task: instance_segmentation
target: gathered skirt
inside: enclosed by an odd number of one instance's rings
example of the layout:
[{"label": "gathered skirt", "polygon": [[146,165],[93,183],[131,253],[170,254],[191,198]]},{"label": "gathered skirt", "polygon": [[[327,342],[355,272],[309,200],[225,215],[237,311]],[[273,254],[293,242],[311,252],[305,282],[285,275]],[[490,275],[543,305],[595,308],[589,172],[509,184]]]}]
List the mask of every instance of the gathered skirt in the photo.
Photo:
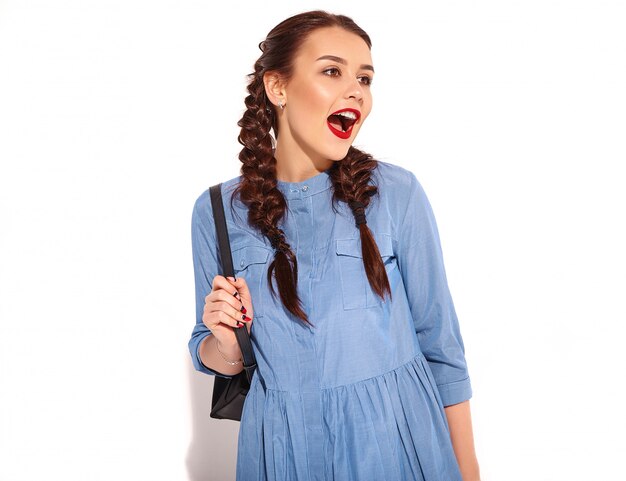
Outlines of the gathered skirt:
[{"label": "gathered skirt", "polygon": [[387,373],[347,385],[313,391],[290,392],[266,389],[261,379],[255,375],[245,403],[239,433],[236,481],[462,481],[452,446],[444,408],[427,360],[420,353],[409,362]]}]

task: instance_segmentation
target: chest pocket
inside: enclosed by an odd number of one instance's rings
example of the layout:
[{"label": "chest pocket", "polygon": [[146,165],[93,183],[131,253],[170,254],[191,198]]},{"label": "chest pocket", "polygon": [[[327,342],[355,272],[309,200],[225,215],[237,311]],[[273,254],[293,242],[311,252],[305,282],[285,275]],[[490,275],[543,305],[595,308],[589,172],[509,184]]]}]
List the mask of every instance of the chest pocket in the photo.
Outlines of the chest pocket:
[{"label": "chest pocket", "polygon": [[232,246],[232,252],[233,266],[236,277],[243,277],[248,285],[251,295],[255,319],[265,316],[266,304],[262,288],[264,279],[267,272],[267,267],[271,252],[269,248],[255,245]]},{"label": "chest pocket", "polygon": [[[336,239],[336,251],[341,281],[344,310],[375,307],[382,305],[383,301],[371,288],[366,274],[362,256],[360,238],[351,238],[347,239]],[[396,261],[394,256],[391,236],[387,234],[374,234],[375,239],[388,275],[390,284],[394,284],[391,278],[393,271],[397,270]]]}]

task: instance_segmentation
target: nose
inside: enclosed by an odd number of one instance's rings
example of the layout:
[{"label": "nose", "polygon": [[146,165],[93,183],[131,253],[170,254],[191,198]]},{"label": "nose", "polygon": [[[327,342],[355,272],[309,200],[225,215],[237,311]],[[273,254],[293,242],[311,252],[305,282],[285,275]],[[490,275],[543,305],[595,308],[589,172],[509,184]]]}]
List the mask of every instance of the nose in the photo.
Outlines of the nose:
[{"label": "nose", "polygon": [[351,80],[348,85],[345,92],[345,98],[348,99],[352,98],[358,101],[356,102],[362,103],[363,99],[363,84],[359,80],[355,78],[355,79]]}]

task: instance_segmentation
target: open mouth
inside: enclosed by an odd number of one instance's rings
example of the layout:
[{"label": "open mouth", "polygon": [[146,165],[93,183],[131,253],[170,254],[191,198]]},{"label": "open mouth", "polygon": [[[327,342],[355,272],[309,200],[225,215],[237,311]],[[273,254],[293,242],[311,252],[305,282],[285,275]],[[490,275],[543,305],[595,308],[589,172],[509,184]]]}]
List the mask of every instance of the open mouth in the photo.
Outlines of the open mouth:
[{"label": "open mouth", "polygon": [[335,112],[327,118],[327,123],[331,132],[340,138],[347,139],[350,137],[354,124],[360,119],[360,113],[358,110],[346,108]]}]

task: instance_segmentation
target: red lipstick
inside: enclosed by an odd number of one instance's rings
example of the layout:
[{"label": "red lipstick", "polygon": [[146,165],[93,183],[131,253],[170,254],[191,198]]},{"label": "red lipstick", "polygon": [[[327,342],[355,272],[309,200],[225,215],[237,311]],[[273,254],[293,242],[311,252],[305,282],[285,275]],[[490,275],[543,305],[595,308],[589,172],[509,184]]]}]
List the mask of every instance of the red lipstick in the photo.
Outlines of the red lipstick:
[{"label": "red lipstick", "polygon": [[353,127],[358,121],[361,115],[360,111],[350,108],[345,108],[332,113],[327,120],[327,124],[332,133],[343,140],[350,138]]}]

